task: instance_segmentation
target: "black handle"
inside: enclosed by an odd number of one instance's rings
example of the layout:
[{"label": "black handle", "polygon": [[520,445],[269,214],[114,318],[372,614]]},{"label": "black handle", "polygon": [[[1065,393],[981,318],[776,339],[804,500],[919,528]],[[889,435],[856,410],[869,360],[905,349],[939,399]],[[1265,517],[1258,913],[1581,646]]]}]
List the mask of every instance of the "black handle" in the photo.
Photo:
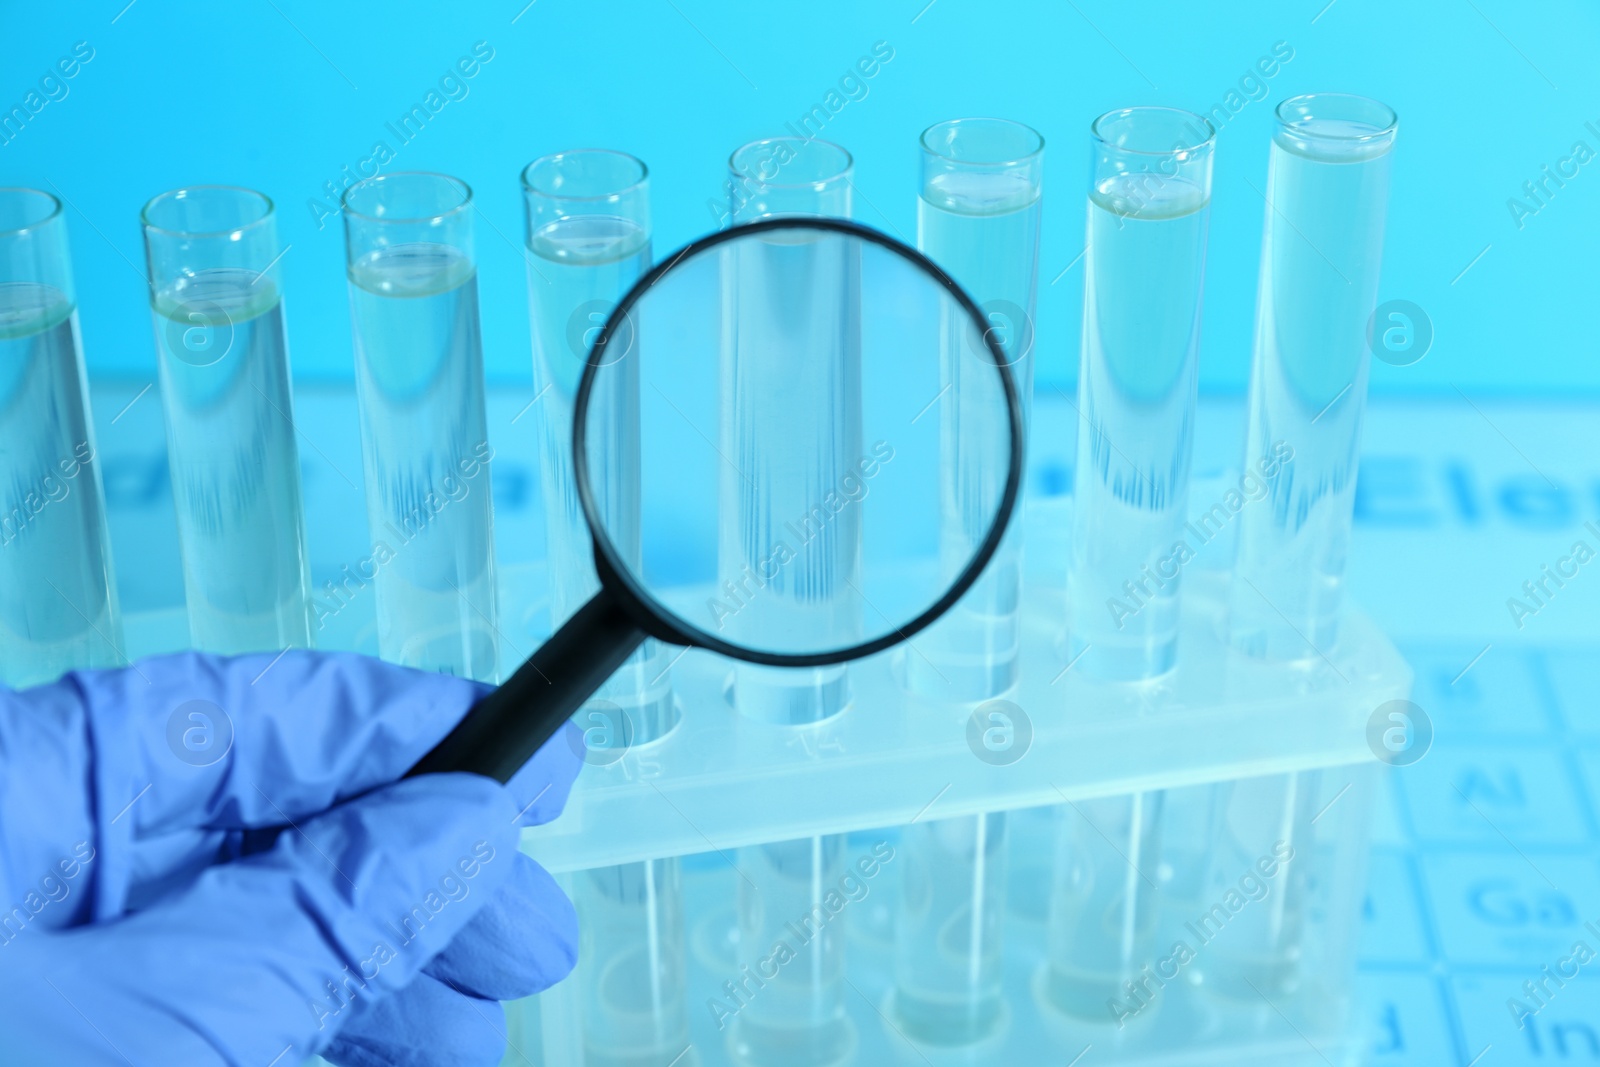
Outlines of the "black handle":
[{"label": "black handle", "polygon": [[647,635],[624,610],[614,595],[602,588],[514,673],[508,681],[473,706],[459,724],[406,775],[465,770],[506,783],[549,738],[586,702],[641,644]]}]

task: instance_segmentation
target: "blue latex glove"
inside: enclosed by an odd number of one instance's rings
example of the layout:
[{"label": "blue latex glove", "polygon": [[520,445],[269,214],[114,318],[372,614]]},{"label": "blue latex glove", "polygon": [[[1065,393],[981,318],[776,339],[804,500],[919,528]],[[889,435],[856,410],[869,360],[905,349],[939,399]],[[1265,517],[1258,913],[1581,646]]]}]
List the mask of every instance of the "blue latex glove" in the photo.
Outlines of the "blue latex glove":
[{"label": "blue latex glove", "polygon": [[440,739],[487,687],[349,654],[298,652],[226,658],[191,653],[145,660],[130,669],[75,673],[54,684],[20,692],[0,690],[0,1064],[293,1067],[314,1052],[342,1065],[494,1065],[506,1044],[501,1001],[529,995],[565,977],[576,955],[576,914],[550,876],[518,851],[519,824],[545,822],[560,812],[580,763],[574,745],[558,734],[508,786],[465,773],[395,780]]}]

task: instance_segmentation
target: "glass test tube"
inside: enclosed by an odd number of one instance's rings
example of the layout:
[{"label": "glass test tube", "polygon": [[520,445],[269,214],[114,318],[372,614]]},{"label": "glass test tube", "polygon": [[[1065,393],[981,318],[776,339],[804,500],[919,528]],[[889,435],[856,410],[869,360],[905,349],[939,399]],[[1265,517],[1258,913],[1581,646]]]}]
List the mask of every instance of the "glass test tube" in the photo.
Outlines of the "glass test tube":
[{"label": "glass test tube", "polygon": [[1268,497],[1241,510],[1229,629],[1235,645],[1250,654],[1284,660],[1313,659],[1335,642],[1353,508],[1359,445],[1369,370],[1368,329],[1377,299],[1396,116],[1378,101],[1342,94],[1314,94],[1290,99],[1279,105],[1268,173],[1266,214],[1244,470],[1266,481]]},{"label": "glass test tube", "polygon": [[310,646],[309,575],[279,263],[281,259],[272,201],[259,192],[235,187],[201,186],[165,192],[145,205],[142,222],[191,642],[198,649],[225,654]]},{"label": "glass test tube", "polygon": [[739,971],[718,994],[742,1005],[732,1024],[729,1045],[735,1060],[746,1067],[829,1067],[850,1062],[858,1040],[845,1009],[845,918],[831,915],[827,898],[839,892],[851,864],[845,835],[829,835],[742,848],[737,862],[742,876],[737,891]]},{"label": "glass test tube", "polygon": [[1226,787],[1208,783],[1164,790],[1162,808],[1162,849],[1158,868],[1165,923],[1175,919],[1182,921],[1202,911],[1212,859],[1213,834],[1217,832],[1216,812],[1219,801]]},{"label": "glass test tube", "polygon": [[[650,264],[651,240],[647,167],[640,161],[619,151],[585,150],[559,153],[537,159],[523,171],[529,299],[534,345],[535,418],[540,429],[551,604],[551,629],[558,628],[598,591],[591,537],[579,503],[572,462],[572,417],[577,385],[591,345],[614,306]],[[625,664],[597,696],[624,709],[632,725],[632,745],[663,737],[675,722],[666,650],[652,639]],[[590,417],[610,420],[604,431],[615,440],[609,467],[590,470],[600,499],[638,509],[640,447],[637,409],[606,411],[591,409]],[[637,360],[625,364],[636,372]]]},{"label": "glass test tube", "polygon": [[[1218,786],[1208,872],[1202,905],[1186,928],[1201,945],[1196,978],[1206,989],[1234,999],[1258,1002],[1261,996],[1273,1001],[1294,991],[1300,982],[1303,944],[1311,898],[1311,882],[1314,859],[1313,827],[1320,775],[1313,771],[1239,780]],[[1251,904],[1242,907],[1237,899],[1244,894]]]},{"label": "glass test tube", "polygon": [[908,1036],[935,1046],[970,1045],[993,1033],[1004,1018],[1002,953],[1008,868],[1007,815],[991,814],[918,822],[904,828],[901,893],[895,928],[895,1015]]},{"label": "glass test tube", "polygon": [[1078,432],[1069,568],[1069,657],[1092,676],[1139,681],[1173,669],[1179,635],[1179,571],[1203,542],[1185,526],[1197,390],[1198,347],[1215,131],[1205,119],[1184,110],[1147,107],[1111,111],[1094,122],[1086,244],[1085,293],[1078,407]]},{"label": "glass test tube", "polygon": [[[859,271],[848,247],[829,237],[815,234],[797,238],[787,235],[736,249],[727,268],[724,448],[752,478],[730,468],[724,474],[720,548],[722,579],[747,590],[771,548],[771,530],[807,524],[821,501],[803,496],[802,486],[829,486],[861,457]],[[778,138],[744,145],[730,157],[733,222],[788,215],[851,216],[851,158],[845,150],[826,141]],[[808,603],[804,618],[818,630],[810,647],[836,647],[856,639],[859,629],[850,588],[860,562],[859,517],[849,511],[807,541],[803,555],[726,622],[735,637],[761,644],[770,613],[760,609],[764,597],[788,597]],[[739,663],[734,670],[734,699],[740,713],[765,722],[789,725],[820,721],[842,711],[850,696],[845,665],[797,670]],[[787,626],[803,616],[792,605],[778,614]],[[764,483],[753,476],[762,469],[783,472]],[[794,496],[778,499],[780,489]]]},{"label": "glass test tube", "polygon": [[[960,283],[984,310],[1010,361],[1026,410],[1031,409],[1038,250],[1042,205],[1043,138],[1031,128],[1013,121],[978,118],[940,122],[922,133],[921,191],[918,203],[918,247]],[[1022,523],[1014,523],[981,579],[948,615],[918,640],[926,655],[909,655],[906,664],[909,685],[923,695],[952,702],[978,702],[998,697],[1016,685],[1020,626]],[[961,389],[961,368],[984,366],[961,350],[974,335],[953,303],[941,331],[941,384],[949,389],[938,403],[942,452],[963,459],[944,468],[945,525],[941,533],[941,556],[952,580],[987,533],[987,479],[1006,467],[1003,459],[979,455],[961,443],[967,436],[1007,440],[984,425],[1002,417],[986,393]]]},{"label": "glass test tube", "polygon": [[49,682],[69,670],[114,666],[125,662],[100,471],[93,430],[61,201],[47,193],[23,188],[0,188],[0,437],[5,441],[0,450],[0,683],[19,688]]},{"label": "glass test tube", "polygon": [[1096,1021],[1108,1020],[1108,1000],[1127,1001],[1130,984],[1147,964],[1153,964],[1158,918],[1157,866],[1161,848],[1162,793],[1142,793],[1083,801],[1062,808],[1047,939],[1048,957],[1041,989],[1049,1004],[1067,1014]]},{"label": "glass test tube", "polygon": [[[775,469],[785,472],[767,482],[750,481],[731,469],[723,474],[719,553],[723,580],[744,583],[770,549],[770,532],[787,522],[804,525],[819,501],[778,495],[773,488],[831,484],[861,457],[859,267],[838,242],[822,235],[788,236],[732,253],[724,268],[725,319],[723,452],[751,473]],[[817,837],[740,849],[740,879],[738,904],[740,968],[768,969],[773,945],[802,938],[793,959],[775,971],[738,1014],[730,1043],[737,1059],[764,1067],[814,1067],[849,1057],[857,1039],[844,1007],[844,924],[822,924],[824,895],[839,886],[847,861],[844,837]],[[851,160],[845,149],[816,139],[780,138],[746,144],[730,157],[732,216],[736,224],[774,215],[851,215]],[[763,597],[805,598],[816,647],[833,647],[858,638],[850,588],[859,565],[860,529],[853,510],[816,533],[780,577],[757,590],[728,621],[735,640],[763,641]],[[739,663],[734,670],[733,702],[741,714],[764,724],[799,725],[823,721],[843,710],[850,697],[845,665],[793,671]],[[792,605],[780,614],[785,621],[802,618]]]},{"label": "glass test tube", "polygon": [[[1009,819],[1003,813],[914,824],[905,831],[906,864],[896,928],[895,1009],[907,1031],[934,1045],[966,1045],[988,1036],[1003,1019],[1002,983]],[[918,247],[953,275],[985,311],[1010,361],[1027,410],[1031,405],[1034,325],[1042,184],[1043,139],[1027,126],[1007,120],[976,118],[938,123],[922,133],[922,179],[918,207]],[[1015,687],[1020,639],[1021,526],[1016,524],[976,586],[922,640],[921,650],[905,659],[908,685],[915,691],[938,701],[973,703],[1000,696]],[[941,555],[952,579],[986,533],[987,512],[971,503],[986,495],[984,481],[1004,465],[997,457],[973,458],[961,443],[969,436],[994,436],[984,423],[997,417],[992,404],[980,404],[960,382],[963,366],[977,366],[960,347],[970,343],[971,332],[952,307],[941,331],[941,383],[948,391],[938,403],[942,452],[965,460],[943,467]]]},{"label": "glass test tube", "polygon": [[[598,590],[591,537],[579,503],[572,461],[572,415],[577,385],[591,344],[614,306],[649,265],[651,251],[647,169],[641,161],[620,152],[584,149],[535,159],[523,172],[529,299],[534,345],[535,416],[539,429],[551,596],[551,626],[559,627]],[[680,871],[676,858],[585,871],[573,886],[585,938],[577,976],[583,991],[583,1031],[588,1067],[651,1067],[674,1060],[689,1044],[685,991],[687,959]],[[596,695],[606,706],[591,705],[577,714],[582,725],[587,714],[612,715],[620,708],[630,726],[614,723],[634,746],[659,740],[676,722],[666,653],[658,643],[649,640]],[[640,489],[638,412],[625,406],[610,412],[591,405],[590,419],[604,418],[616,446],[606,452],[611,465],[590,470],[601,500],[637,510]],[[626,389],[605,394],[626,398]]]},{"label": "glass test tube", "polygon": [[471,190],[460,180],[437,174],[399,172],[363,180],[345,192],[343,207],[369,527],[373,543],[371,569],[353,580],[375,583],[380,655],[397,663],[487,681],[498,681],[490,462],[493,452],[487,439],[476,270],[473,255]]},{"label": "glass test tube", "polygon": [[[580,986],[585,1067],[655,1067],[678,1059],[690,1045],[687,994],[687,950],[680,864],[674,857],[588,870],[574,876],[574,898],[580,919],[581,946],[575,978]],[[698,1062],[684,1056],[685,1066]]]}]

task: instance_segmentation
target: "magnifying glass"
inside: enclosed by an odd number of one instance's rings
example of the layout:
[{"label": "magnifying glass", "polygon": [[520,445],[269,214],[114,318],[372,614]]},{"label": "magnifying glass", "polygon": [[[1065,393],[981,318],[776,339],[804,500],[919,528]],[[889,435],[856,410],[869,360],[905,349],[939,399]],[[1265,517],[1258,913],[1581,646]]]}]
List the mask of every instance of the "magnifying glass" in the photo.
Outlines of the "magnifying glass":
[{"label": "magnifying glass", "polygon": [[410,773],[469,771],[505,782],[649,639],[770,667],[818,667],[860,659],[909,640],[955,607],[995,553],[1018,500],[1024,443],[1021,400],[999,337],[972,299],[938,266],[910,247],[866,226],[828,218],[773,218],[731,228],[693,242],[646,273],[617,305],[589,350],[574,403],[573,448],[577,491],[592,538],[600,590],[500,687],[484,698]]}]

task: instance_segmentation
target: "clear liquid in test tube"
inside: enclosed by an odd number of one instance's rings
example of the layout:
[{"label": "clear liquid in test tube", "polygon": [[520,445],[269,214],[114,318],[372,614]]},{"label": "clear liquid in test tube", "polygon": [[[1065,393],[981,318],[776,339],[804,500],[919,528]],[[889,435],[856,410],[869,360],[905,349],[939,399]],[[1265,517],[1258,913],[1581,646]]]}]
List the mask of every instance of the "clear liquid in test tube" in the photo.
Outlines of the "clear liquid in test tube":
[{"label": "clear liquid in test tube", "polygon": [[146,204],[142,217],[171,470],[191,641],[199,649],[228,654],[312,645],[308,565],[284,315],[276,265],[281,261],[271,200],[259,193],[242,188],[203,186],[166,192]]},{"label": "clear liquid in test tube", "polygon": [[904,855],[900,901],[896,916],[894,1009],[897,1023],[913,1038],[937,1046],[970,1045],[995,1032],[1004,1019],[1002,950],[1006,909],[1008,818],[1004,812],[977,816],[921,821],[904,828],[901,849]]},{"label": "clear liquid in test tube", "polygon": [[[1304,976],[1304,940],[1313,900],[1315,853],[1313,820],[1328,798],[1319,796],[1320,774],[1314,771],[1243,779],[1217,786],[1203,906],[1190,927],[1211,941],[1192,978],[1211,991],[1236,1000],[1259,1003],[1259,997],[1275,1001],[1294,992]],[[1224,937],[1214,914],[1205,909],[1241,887],[1250,892],[1251,906],[1228,918]]]},{"label": "clear liquid in test tube", "polygon": [[1061,808],[1053,891],[1050,904],[1047,947],[1049,960],[1041,973],[1041,990],[1047,1003],[1068,1015],[1098,1021],[1107,1020],[1108,1001],[1127,1002],[1134,981],[1154,959],[1159,916],[1158,865],[1161,851],[1163,795],[1158,792],[1089,800]]},{"label": "clear liquid in test tube", "polygon": [[[1023,124],[997,119],[961,119],[936,124],[922,134],[922,188],[918,203],[918,248],[947,271],[981,305],[1005,351],[1027,412],[1031,407],[1038,248],[1042,204],[1043,137]],[[977,585],[918,644],[926,654],[907,657],[908,683],[920,694],[942,701],[973,702],[995,698],[1015,686],[1020,639],[1021,523],[1014,524]],[[942,453],[967,459],[943,470],[947,507],[940,551],[953,576],[986,532],[981,506],[983,479],[1004,464],[959,445],[966,435],[987,435],[979,423],[1002,415],[961,386],[963,374],[988,372],[963,349],[972,344],[971,329],[951,307],[941,336],[941,378],[946,390],[935,402],[940,426]]]},{"label": "clear liquid in test tube", "polygon": [[1341,94],[1314,94],[1290,99],[1279,106],[1269,165],[1266,212],[1244,470],[1266,482],[1267,498],[1241,511],[1229,627],[1234,645],[1252,655],[1288,661],[1319,660],[1335,643],[1352,518],[1360,439],[1368,382],[1370,321],[1376,306],[1387,209],[1391,152],[1397,130],[1395,114],[1378,101]]},{"label": "clear liquid in test tube", "polygon": [[[816,635],[799,641],[817,647],[836,647],[857,639],[859,603],[851,588],[859,567],[861,536],[858,514],[853,509],[826,523],[825,496],[863,457],[860,403],[860,280],[855,246],[826,233],[809,232],[740,243],[725,261],[724,452],[733,462],[723,474],[719,576],[735,590],[741,608],[724,622],[734,639],[760,644],[773,617],[812,628]],[[851,159],[843,149],[822,141],[787,138],[744,145],[729,162],[740,184],[732,216],[737,223],[774,215],[849,216]],[[791,725],[822,721],[842,711],[850,697],[845,665],[796,670],[741,663],[734,668],[734,702],[741,714],[768,723]],[[800,557],[766,580],[776,531],[791,530]],[[762,608],[773,597],[800,603],[778,611]]]},{"label": "clear liquid in test tube", "polygon": [[1196,404],[1199,330],[1210,198],[1214,130],[1201,116],[1169,108],[1131,108],[1102,115],[1092,127],[1093,167],[1088,201],[1085,298],[1078,406],[1078,434],[1069,566],[1068,658],[1087,674],[1114,680],[1142,680],[1173,669],[1177,657],[1180,572],[1201,545],[1185,524]]},{"label": "clear liquid in test tube", "polygon": [[[529,306],[534,339],[535,421],[539,428],[551,602],[551,627],[559,627],[598,591],[591,537],[579,503],[571,454],[573,403],[589,348],[615,304],[650,265],[651,243],[647,172],[643,162],[620,152],[582,149],[539,158],[524,169],[523,182],[527,222]],[[645,744],[663,736],[675,722],[666,649],[657,642],[647,640],[597,695],[594,707],[602,715],[626,714],[629,745]],[[638,509],[640,438],[636,405],[628,405],[629,390],[620,390],[615,411],[595,404],[589,414],[616,443],[607,453],[611,465],[590,472],[601,498],[620,508]],[[636,372],[636,363],[628,363],[620,373]]]},{"label": "clear liquid in test tube", "polygon": [[827,897],[836,893],[850,865],[843,834],[747,847],[740,850],[738,899],[740,971],[721,992],[742,1005],[731,1026],[729,1048],[738,1062],[749,1067],[828,1067],[849,1063],[859,1037],[845,1010],[845,923],[831,917]]},{"label": "clear liquid in test tube", "polygon": [[[651,243],[647,172],[643,162],[620,152],[584,149],[541,157],[524,170],[530,312],[533,331],[536,400],[532,414],[539,427],[553,627],[559,627],[598,591],[591,537],[578,498],[572,459],[572,417],[577,385],[594,339],[616,303],[650,265]],[[652,1067],[675,1060],[690,1043],[685,995],[686,943],[679,862],[670,858],[595,869],[578,876],[573,891],[584,937],[575,979],[581,987],[585,1055],[588,1067]],[[610,739],[631,749],[661,739],[676,722],[668,658],[661,644],[648,640],[574,717],[588,737]],[[612,515],[637,513],[640,488],[637,359],[616,365],[606,396],[616,403],[590,402],[591,430],[611,442],[603,466],[590,466],[591,483]],[[615,756],[601,749],[593,754],[598,762]]]},{"label": "clear liquid in test tube", "polygon": [[[680,864],[671,858],[594,869],[576,874],[573,893],[580,920],[579,965],[573,977],[581,986],[585,1067],[657,1067],[683,1055],[690,1044],[686,983],[687,956]],[[699,1062],[684,1055],[683,1064]]]},{"label": "clear liquid in test tube", "polygon": [[493,451],[487,437],[477,282],[471,239],[471,193],[464,183],[441,175],[398,172],[358,183],[346,193],[344,207],[369,527],[373,543],[370,580],[376,587],[380,655],[394,662],[486,681],[499,681],[490,468]]},{"label": "clear liquid in test tube", "polygon": [[71,670],[117,666],[125,662],[99,465],[89,405],[61,202],[43,191],[0,188],[0,433],[6,444],[0,451],[0,683],[17,688],[46,683]]},{"label": "clear liquid in test tube", "polygon": [[[722,453],[730,459],[719,489],[719,577],[738,608],[722,622],[733,640],[763,642],[777,619],[787,628],[785,643],[835,648],[859,639],[860,510],[829,514],[825,497],[862,460],[860,268],[855,244],[821,232],[779,233],[730,248],[723,263]],[[845,1008],[845,936],[837,922],[804,939],[804,943],[733,1022],[728,1045],[739,1063],[764,1067],[815,1067],[847,1061],[858,1038]],[[791,922],[805,926],[845,872],[845,838],[825,836],[741,848],[738,860],[742,878],[737,903],[740,967],[759,970]],[[782,215],[850,217],[850,155],[840,147],[816,139],[782,138],[746,144],[730,157],[732,216],[735,223]],[[733,668],[733,704],[741,716],[764,728],[822,723],[843,711],[851,698],[846,665],[796,670],[740,663]],[[774,569],[770,562],[780,530],[795,556]]]},{"label": "clear liquid in test tube", "polygon": [[[1008,815],[999,813],[935,821],[906,828],[901,904],[897,918],[894,1005],[899,1024],[919,1039],[940,1046],[970,1045],[993,1033],[1003,1019],[1002,991]],[[953,276],[981,307],[1004,351],[1028,413],[1031,404],[1038,245],[1042,205],[1043,138],[1026,125],[1002,119],[971,118],[940,122],[923,132],[918,248]],[[998,697],[1015,688],[1020,640],[1022,526],[1014,524],[975,587],[905,657],[907,684],[916,694],[941,704],[972,704]],[[1004,440],[992,423],[1002,416],[965,379],[990,370],[973,357],[971,327],[950,308],[940,333],[940,393],[920,417],[938,418],[941,456],[958,457],[942,465],[940,555],[951,578],[986,534],[985,482],[1004,466],[999,457],[977,455],[968,442],[975,439]]]}]

